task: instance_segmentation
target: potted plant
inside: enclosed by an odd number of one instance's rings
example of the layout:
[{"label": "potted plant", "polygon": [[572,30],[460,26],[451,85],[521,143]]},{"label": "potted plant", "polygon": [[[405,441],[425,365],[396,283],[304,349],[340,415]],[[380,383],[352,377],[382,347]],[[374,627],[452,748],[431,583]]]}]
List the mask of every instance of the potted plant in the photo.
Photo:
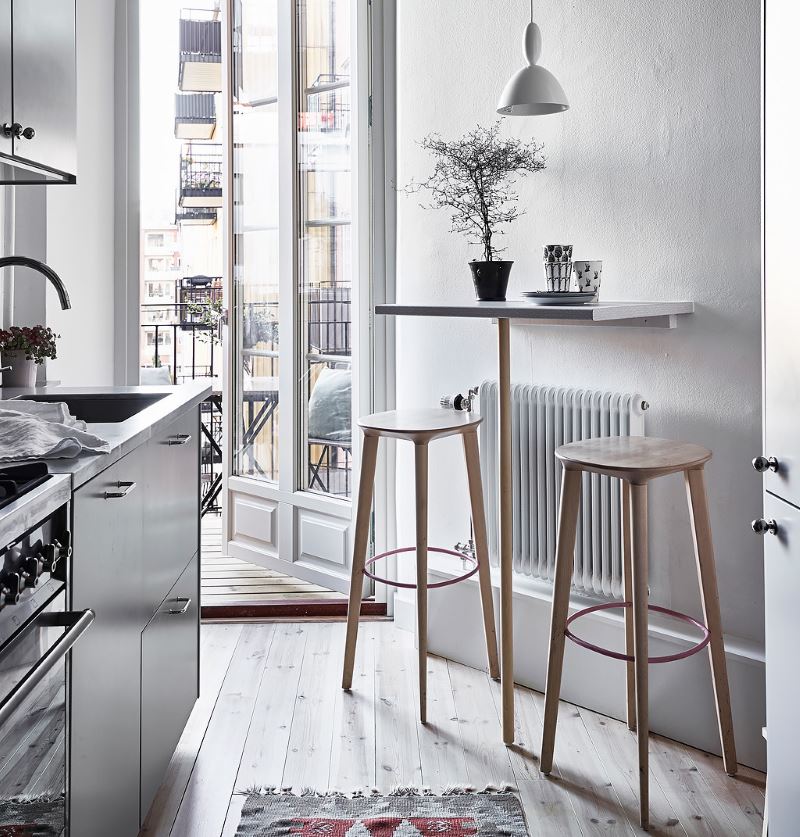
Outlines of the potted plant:
[{"label": "potted plant", "polygon": [[525,211],[519,209],[517,193],[512,188],[517,176],[545,169],[545,159],[541,153],[544,146],[533,141],[526,143],[518,139],[501,137],[499,120],[488,128],[477,127],[456,140],[449,141],[436,134],[427,135],[420,145],[434,156],[434,171],[425,181],[411,183],[406,191],[414,193],[423,190],[430,192],[432,203],[427,208],[449,208],[451,212],[451,231],[466,235],[470,243],[479,244],[483,249],[483,259],[470,261],[476,295],[479,300],[504,300],[513,261],[498,260],[497,256],[504,251],[496,246],[495,237],[503,234],[502,226],[517,219]]},{"label": "potted plant", "polygon": [[56,359],[56,340],[60,335],[55,334],[51,328],[40,325],[30,327],[21,327],[13,326],[8,329],[0,330],[0,362],[3,367],[11,366],[11,369],[3,373],[3,386],[34,387],[36,381],[37,367],[48,358]]}]

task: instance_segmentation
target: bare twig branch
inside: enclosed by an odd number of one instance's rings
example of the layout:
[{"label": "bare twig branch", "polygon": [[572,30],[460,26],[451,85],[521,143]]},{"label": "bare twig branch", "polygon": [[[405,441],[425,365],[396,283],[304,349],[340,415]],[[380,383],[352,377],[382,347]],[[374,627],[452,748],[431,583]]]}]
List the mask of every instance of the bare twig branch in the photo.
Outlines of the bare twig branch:
[{"label": "bare twig branch", "polygon": [[491,261],[502,251],[493,244],[493,236],[503,234],[501,226],[515,220],[525,212],[518,207],[519,198],[512,188],[517,176],[545,169],[544,146],[533,141],[526,143],[514,138],[504,139],[500,136],[501,120],[487,128],[478,127],[454,141],[443,140],[439,134],[430,134],[421,141],[421,146],[432,153],[434,160],[434,172],[424,181],[412,181],[403,191],[411,195],[425,190],[431,194],[431,204],[419,204],[425,208],[447,208],[451,210],[451,231],[465,235],[471,243],[482,245],[485,261]]}]

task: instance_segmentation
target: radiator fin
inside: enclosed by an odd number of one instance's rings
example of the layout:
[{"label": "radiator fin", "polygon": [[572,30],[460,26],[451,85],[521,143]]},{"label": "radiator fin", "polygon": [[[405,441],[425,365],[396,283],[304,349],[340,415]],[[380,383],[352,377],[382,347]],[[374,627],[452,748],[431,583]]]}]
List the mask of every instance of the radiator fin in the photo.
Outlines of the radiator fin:
[{"label": "radiator fin", "polygon": [[[512,390],[513,566],[516,573],[553,581],[558,510],[562,470],[554,454],[557,447],[568,442],[604,436],[644,435],[643,399],[637,395],[529,385],[513,385]],[[622,593],[621,487],[619,481],[604,476],[584,474],[576,544],[573,584],[576,589],[602,597],[620,597]],[[481,460],[491,557],[493,564],[497,563],[499,537],[498,505],[497,382],[482,383],[479,390],[480,410],[484,419],[480,431]]]}]

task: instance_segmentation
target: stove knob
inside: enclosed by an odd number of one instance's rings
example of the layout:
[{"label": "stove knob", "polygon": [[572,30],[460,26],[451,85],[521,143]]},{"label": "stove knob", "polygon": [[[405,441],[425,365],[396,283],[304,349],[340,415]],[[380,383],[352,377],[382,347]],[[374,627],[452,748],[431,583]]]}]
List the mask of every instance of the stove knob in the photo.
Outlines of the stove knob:
[{"label": "stove knob", "polygon": [[19,574],[15,573],[11,573],[5,576],[0,587],[0,592],[2,592],[4,605],[16,604],[19,601],[21,589],[21,579]]},{"label": "stove knob", "polygon": [[69,558],[72,554],[71,539],[70,531],[66,531],[62,539],[64,541],[63,545],[57,538],[51,543],[44,546],[42,558],[43,562],[43,570],[52,574],[55,570],[60,560]]},{"label": "stove knob", "polygon": [[23,567],[22,576],[27,587],[35,587],[38,585],[39,577],[42,571],[41,555],[35,555],[27,557],[23,562]]}]

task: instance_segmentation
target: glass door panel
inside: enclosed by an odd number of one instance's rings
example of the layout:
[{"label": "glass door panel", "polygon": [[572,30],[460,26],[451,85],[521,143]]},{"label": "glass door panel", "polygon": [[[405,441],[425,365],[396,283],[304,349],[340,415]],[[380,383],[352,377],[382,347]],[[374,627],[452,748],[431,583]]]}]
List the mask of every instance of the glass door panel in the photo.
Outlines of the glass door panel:
[{"label": "glass door panel", "polygon": [[232,196],[233,308],[236,335],[233,430],[234,446],[233,473],[277,484],[279,476],[278,431],[279,392],[279,347],[278,174],[279,170],[278,61],[278,0],[242,0],[234,4],[233,39],[233,192]]},{"label": "glass door panel", "polygon": [[299,385],[299,488],[347,499],[351,493],[352,446],[351,325],[352,252],[351,229],[351,17],[349,0],[298,0],[297,7],[298,79],[298,134],[297,138],[299,215],[297,364]]}]

